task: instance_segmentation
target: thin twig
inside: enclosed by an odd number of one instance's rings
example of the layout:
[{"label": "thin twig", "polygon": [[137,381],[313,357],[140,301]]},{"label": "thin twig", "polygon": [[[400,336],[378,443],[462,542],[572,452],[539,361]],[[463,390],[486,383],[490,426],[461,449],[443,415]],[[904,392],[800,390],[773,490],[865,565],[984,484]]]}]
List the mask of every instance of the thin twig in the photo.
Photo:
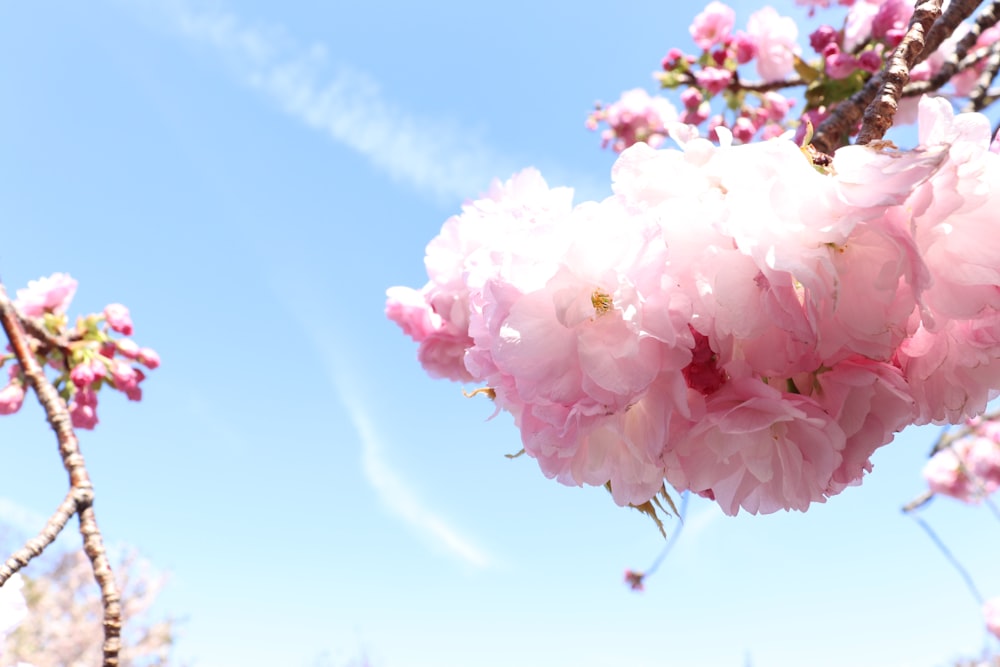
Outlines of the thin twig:
[{"label": "thin twig", "polygon": [[941,16],[942,0],[925,0],[918,4],[914,11],[907,33],[891,55],[882,73],[880,88],[874,99],[865,110],[861,129],[856,144],[865,145],[882,139],[885,133],[891,126],[904,88],[908,82],[910,69],[915,65],[924,49],[926,35],[935,21]]},{"label": "thin twig", "polygon": [[20,364],[26,380],[33,390],[46,413],[47,419],[57,437],[61,458],[68,475],[80,522],[80,531],[83,538],[84,550],[91,561],[95,577],[101,591],[103,605],[104,653],[103,667],[117,667],[121,641],[121,597],[110,566],[93,510],[93,489],[66,404],[46,377],[32,351],[20,317],[0,283],[0,320]]},{"label": "thin twig", "polygon": [[977,80],[976,87],[969,95],[969,102],[964,110],[968,112],[975,112],[980,111],[990,103],[987,94],[990,86],[1000,70],[1000,43],[995,43],[990,47],[988,57],[986,60],[984,68]]},{"label": "thin twig", "polygon": [[942,553],[952,566],[956,569],[969,591],[981,606],[985,600],[976,586],[970,574],[947,547],[941,539],[931,527],[917,513],[908,513],[926,533]]},{"label": "thin twig", "polygon": [[69,519],[77,512],[78,504],[81,499],[77,497],[78,490],[72,488],[37,536],[28,540],[23,547],[14,553],[0,568],[0,587],[4,584],[12,575],[27,565],[34,558],[40,555],[47,546],[52,543],[65,526]]}]

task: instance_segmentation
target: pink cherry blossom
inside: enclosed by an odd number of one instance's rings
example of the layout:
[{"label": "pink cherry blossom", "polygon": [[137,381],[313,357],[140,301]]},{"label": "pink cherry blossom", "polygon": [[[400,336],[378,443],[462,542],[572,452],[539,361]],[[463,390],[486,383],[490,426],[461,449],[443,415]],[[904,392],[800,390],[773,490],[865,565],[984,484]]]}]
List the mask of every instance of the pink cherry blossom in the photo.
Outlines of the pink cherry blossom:
[{"label": "pink cherry blossom", "polygon": [[128,308],[121,304],[114,303],[105,307],[104,314],[108,325],[115,331],[127,336],[132,335],[133,331],[133,325]]},{"label": "pink cherry blossom", "polygon": [[619,100],[597,114],[592,120],[594,128],[598,120],[603,120],[610,127],[602,135],[602,146],[611,145],[617,153],[638,142],[645,142],[655,147],[661,145],[667,136],[666,126],[677,119],[678,114],[674,106],[665,98],[658,96],[650,96],[644,89],[633,89],[623,93]]},{"label": "pink cherry blossom", "polygon": [[967,503],[977,503],[1000,488],[1000,444],[995,439],[971,435],[955,441],[951,446],[937,452],[928,462],[924,468],[923,473],[931,491],[952,497]]},{"label": "pink cherry blossom", "polygon": [[65,313],[77,289],[77,281],[66,274],[56,273],[50,276],[29,281],[27,288],[17,290],[14,304],[22,314],[28,317],[40,317],[46,313],[61,315]]},{"label": "pink cherry blossom", "polygon": [[844,29],[843,51],[851,53],[855,52],[857,48],[868,40],[872,32],[872,24],[879,11],[881,4],[878,0],[862,0],[852,5],[845,20]]},{"label": "pink cherry blossom", "polygon": [[713,1],[699,14],[695,17],[689,31],[695,43],[701,48],[706,51],[723,42],[732,30],[735,20],[735,10],[720,2]]},{"label": "pink cherry blossom", "polygon": [[741,507],[752,514],[791,509],[803,511],[813,502],[824,502],[834,474],[843,462],[844,432],[828,414],[812,401],[802,396],[782,393],[758,381],[747,378],[731,382],[706,400],[705,415],[680,441],[669,444],[664,456],[668,479],[675,488],[711,495],[727,515],[735,515]]},{"label": "pink cherry blossom", "polygon": [[19,411],[23,403],[25,396],[24,386],[19,382],[13,381],[0,390],[0,415],[8,415],[13,414]]},{"label": "pink cherry blossom", "polygon": [[795,56],[801,51],[797,44],[798,30],[793,18],[780,16],[772,7],[765,7],[750,16],[747,26],[747,32],[756,45],[758,74],[766,81],[775,81],[781,79],[793,71]]}]

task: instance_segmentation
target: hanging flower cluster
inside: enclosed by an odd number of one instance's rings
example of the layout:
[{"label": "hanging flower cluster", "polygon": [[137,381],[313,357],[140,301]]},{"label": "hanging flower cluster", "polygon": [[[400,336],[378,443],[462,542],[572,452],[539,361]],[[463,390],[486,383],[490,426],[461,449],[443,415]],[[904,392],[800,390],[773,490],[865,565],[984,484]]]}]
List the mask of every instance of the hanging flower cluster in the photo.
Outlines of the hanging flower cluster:
[{"label": "hanging flower cluster", "polygon": [[546,475],[570,485],[608,485],[619,505],[646,503],[668,482],[675,488],[715,499],[727,514],[803,510],[861,481],[874,451],[910,423],[956,422],[981,413],[1000,388],[1000,240],[992,231],[1000,201],[1000,157],[990,152],[990,122],[980,114],[954,115],[945,99],[926,99],[920,109],[920,148],[907,152],[852,146],[838,150],[829,165],[818,166],[790,139],[717,147],[691,133],[682,150],[654,150],[640,143],[623,152],[613,168],[613,197],[572,207],[568,189],[549,189],[538,173],[527,169],[451,218],[427,248],[428,283],[420,290],[397,287],[388,291],[387,315],[420,344],[419,358],[431,376],[485,384],[499,407],[514,415],[526,453],[535,458]]}]

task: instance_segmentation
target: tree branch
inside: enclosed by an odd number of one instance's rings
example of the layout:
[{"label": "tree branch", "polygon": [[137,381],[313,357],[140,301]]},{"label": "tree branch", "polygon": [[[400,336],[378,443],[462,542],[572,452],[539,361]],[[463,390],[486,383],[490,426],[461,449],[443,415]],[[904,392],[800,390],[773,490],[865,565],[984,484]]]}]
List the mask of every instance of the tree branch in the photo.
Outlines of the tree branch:
[{"label": "tree branch", "polygon": [[[995,0],[978,15],[968,34],[962,37],[956,45],[954,53],[949,56],[940,69],[930,80],[915,82],[908,85],[903,93],[907,96],[914,96],[938,90],[950,81],[952,77],[966,66],[966,56],[983,32],[997,23],[1000,18],[1000,0]],[[969,15],[978,3],[965,0],[961,2],[952,2],[939,23],[944,24],[944,20],[954,9],[956,16],[967,9],[968,13],[960,17],[958,21],[945,32],[943,27],[939,32],[942,36],[941,41],[953,32],[956,26]],[[934,44],[931,40],[932,34],[928,38],[924,53],[928,56],[941,44]]]},{"label": "tree branch", "polygon": [[35,537],[28,540],[23,547],[14,553],[0,568],[0,587],[4,584],[12,575],[27,565],[34,558],[40,555],[47,546],[52,543],[65,526],[69,519],[77,512],[80,500],[77,496],[77,490],[71,489],[57,509],[49,519],[42,531]]},{"label": "tree branch", "polygon": [[925,37],[933,24],[941,15],[942,0],[924,0],[918,4],[914,11],[907,33],[893,52],[882,74],[880,88],[875,98],[866,108],[862,125],[856,144],[865,145],[882,139],[886,131],[890,128],[905,86],[908,82],[910,69],[916,64],[925,46]]},{"label": "tree branch", "polygon": [[46,377],[34,354],[24,331],[21,318],[0,283],[0,320],[27,381],[44,409],[49,423],[56,435],[63,464],[69,477],[71,490],[68,496],[73,498],[80,521],[80,531],[83,537],[84,549],[91,561],[95,578],[100,588],[104,610],[103,625],[104,630],[103,667],[118,667],[118,656],[121,646],[121,597],[110,566],[93,510],[94,495],[92,486],[66,404]]}]

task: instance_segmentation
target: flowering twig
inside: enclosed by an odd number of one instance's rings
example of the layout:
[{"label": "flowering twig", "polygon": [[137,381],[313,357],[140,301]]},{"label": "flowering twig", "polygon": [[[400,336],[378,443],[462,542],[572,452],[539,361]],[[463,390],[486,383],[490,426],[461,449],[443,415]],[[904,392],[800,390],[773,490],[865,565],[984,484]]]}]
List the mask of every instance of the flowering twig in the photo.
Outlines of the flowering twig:
[{"label": "flowering twig", "polygon": [[[35,357],[25,334],[22,321],[4,288],[0,284],[0,320],[27,382],[34,391],[46,413],[48,422],[56,435],[62,460],[69,477],[71,491],[67,498],[72,498],[79,520],[84,549],[91,562],[95,578],[101,591],[103,606],[103,626],[104,630],[103,667],[117,667],[121,632],[121,603],[119,590],[113,575],[93,509],[94,492],[67,407],[45,375]],[[60,516],[58,511],[45,529],[58,523]],[[30,543],[25,549],[31,549]]]},{"label": "flowering twig", "polygon": [[907,33],[893,52],[880,77],[880,88],[874,100],[869,104],[864,113],[863,123],[856,144],[864,145],[880,140],[891,126],[904,88],[908,82],[910,69],[917,63],[925,45],[925,36],[935,21],[940,17],[942,0],[925,0],[916,6]]}]

